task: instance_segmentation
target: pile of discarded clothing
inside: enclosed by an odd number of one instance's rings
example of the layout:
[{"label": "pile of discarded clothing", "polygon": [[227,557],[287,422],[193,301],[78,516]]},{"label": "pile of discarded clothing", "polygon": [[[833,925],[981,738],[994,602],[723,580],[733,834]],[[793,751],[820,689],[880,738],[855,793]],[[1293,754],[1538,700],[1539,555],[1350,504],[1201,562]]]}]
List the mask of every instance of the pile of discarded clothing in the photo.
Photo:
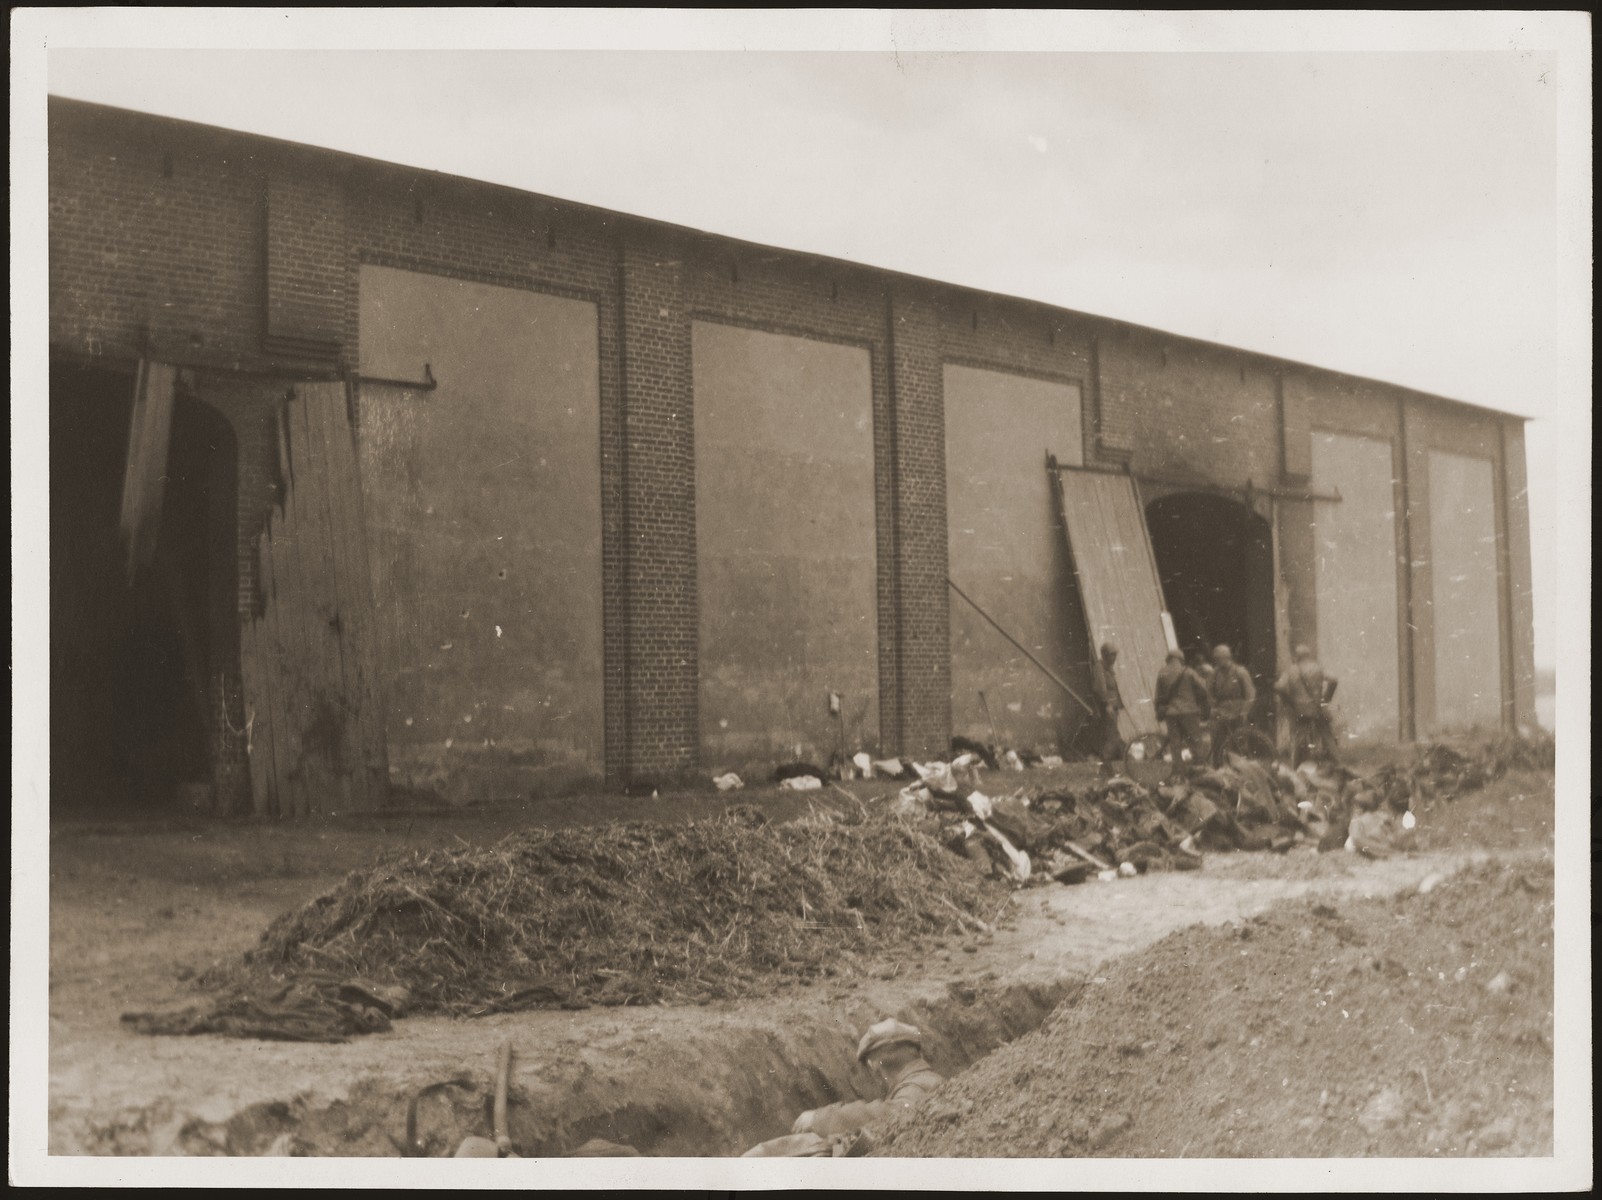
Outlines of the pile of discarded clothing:
[{"label": "pile of discarded clothing", "polygon": [[1366,778],[1338,766],[1305,763],[1297,769],[1231,754],[1221,767],[1183,766],[1165,783],[1151,788],[1119,775],[1082,789],[1021,789],[993,798],[980,783],[981,762],[970,752],[949,763],[913,764],[920,781],[904,788],[892,802],[899,813],[927,812],[941,819],[946,844],[991,872],[1017,882],[1109,880],[1156,870],[1195,870],[1205,853],[1237,850],[1285,852],[1300,845],[1381,857],[1411,848],[1416,821],[1412,809],[1422,787],[1412,771],[1391,767]]},{"label": "pile of discarded clothing", "polygon": [[1404,778],[1415,798],[1433,798],[1450,799],[1487,786],[1512,770],[1552,771],[1555,764],[1555,743],[1550,734],[1539,734],[1525,737],[1503,736],[1480,743],[1438,743],[1421,747],[1411,764],[1386,767],[1381,773],[1397,788]]},{"label": "pile of discarded clothing", "polygon": [[[865,751],[848,756],[838,753],[831,756],[827,767],[804,761],[781,763],[772,772],[771,781],[784,790],[809,791],[822,789],[829,781],[917,779],[921,776],[920,766],[908,758],[898,757],[875,759]],[[952,738],[952,755],[959,758],[965,757],[986,769],[1020,772],[1033,768],[1053,768],[1062,766],[1065,760],[1060,755],[1042,754],[1027,750],[999,749],[960,736]],[[718,791],[743,790],[747,785],[738,773],[718,769],[710,777]]]},{"label": "pile of discarded clothing", "polygon": [[240,988],[175,1010],[123,1013],[122,1024],[136,1032],[153,1035],[191,1035],[212,1033],[241,1038],[309,1042],[341,1042],[352,1036],[390,1030],[392,1020],[404,1016],[412,1002],[407,988],[326,972],[306,971],[291,982],[256,992]]},{"label": "pile of discarded clothing", "polygon": [[1113,778],[1081,791],[1020,789],[993,797],[979,786],[983,763],[970,751],[947,763],[911,764],[920,779],[904,788],[892,802],[899,813],[929,813],[940,820],[945,843],[986,870],[1022,883],[1050,879],[1071,883],[1092,877],[1116,878],[1155,869],[1195,869],[1202,857],[1190,830],[1163,810],[1155,793],[1127,779]]}]

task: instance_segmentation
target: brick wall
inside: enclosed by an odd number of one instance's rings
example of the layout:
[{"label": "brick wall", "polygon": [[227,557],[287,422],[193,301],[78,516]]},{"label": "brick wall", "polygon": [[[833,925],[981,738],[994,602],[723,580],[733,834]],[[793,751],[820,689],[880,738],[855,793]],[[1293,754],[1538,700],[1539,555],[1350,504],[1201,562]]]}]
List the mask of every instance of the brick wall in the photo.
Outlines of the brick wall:
[{"label": "brick wall", "polygon": [[200,353],[257,353],[262,325],[265,271],[262,175],[258,166],[175,137],[129,136],[121,123],[62,123],[52,111],[48,179],[50,215],[49,250],[51,341],[95,355],[135,354],[152,338]]},{"label": "brick wall", "polygon": [[355,370],[358,339],[358,276],[362,264],[382,265],[585,300],[598,306],[602,475],[602,537],[605,772],[611,778],[627,775],[626,547],[624,541],[624,427],[619,328],[620,265],[614,239],[607,230],[579,220],[569,207],[545,198],[485,187],[450,190],[416,172],[374,164],[344,174],[344,324],[342,342],[345,366]]},{"label": "brick wall", "polygon": [[699,735],[697,664],[698,619],[696,577],[693,403],[690,373],[690,325],[683,281],[683,266],[669,240],[625,236],[619,252],[623,351],[623,399],[625,415],[624,526],[627,540],[625,590],[628,768],[630,775],[648,777],[687,771],[696,764]]},{"label": "brick wall", "polygon": [[324,175],[297,175],[274,170],[266,179],[266,248],[265,346],[338,358],[342,336],[342,306],[346,299],[344,197],[339,182]]},{"label": "brick wall", "polygon": [[1245,354],[1121,325],[1098,331],[1101,444],[1130,451],[1136,473],[1197,478],[1232,487],[1275,485],[1281,478],[1280,411],[1276,371],[1261,360]]},{"label": "brick wall", "polygon": [[947,579],[947,552],[944,421],[937,307],[924,289],[896,286],[888,306],[892,392],[895,523],[894,556],[898,626],[899,741],[903,752],[914,756],[946,751],[950,729],[949,590]]},{"label": "brick wall", "polygon": [[[358,270],[368,262],[584,299],[598,305],[600,353],[606,769],[611,777],[668,775],[697,765],[697,606],[690,325],[698,317],[867,347],[872,359],[881,735],[886,750],[928,755],[944,747],[950,726],[942,365],[951,362],[1081,384],[1087,456],[1154,476],[1191,478],[1222,487],[1293,485],[1304,479],[1310,426],[1396,407],[1403,390],[1034,304],[666,228],[525,193],[149,117],[53,100],[50,140],[51,345],[79,357],[157,355],[177,362],[293,374],[328,369],[319,338],[334,337],[340,366],[356,369]],[[240,441],[240,604],[254,588],[253,536],[274,484],[269,393],[215,387]],[[1428,425],[1483,428],[1484,415],[1435,401]],[[1513,552],[1506,570],[1526,572]]]}]

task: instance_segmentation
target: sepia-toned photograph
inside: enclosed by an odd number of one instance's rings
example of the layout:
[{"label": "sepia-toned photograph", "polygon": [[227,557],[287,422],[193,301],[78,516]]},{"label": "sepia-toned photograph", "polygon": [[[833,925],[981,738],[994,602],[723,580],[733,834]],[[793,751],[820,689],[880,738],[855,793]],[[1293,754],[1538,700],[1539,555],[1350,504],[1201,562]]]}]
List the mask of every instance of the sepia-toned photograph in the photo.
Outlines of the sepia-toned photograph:
[{"label": "sepia-toned photograph", "polygon": [[[14,655],[12,1181],[426,1186],[1177,1188],[1585,1189],[1592,1182],[1589,952],[1590,22],[1577,14],[708,13],[655,10],[165,10],[14,11],[13,259]],[[331,1175],[292,1159],[538,1159],[491,1168],[412,1162]]]}]

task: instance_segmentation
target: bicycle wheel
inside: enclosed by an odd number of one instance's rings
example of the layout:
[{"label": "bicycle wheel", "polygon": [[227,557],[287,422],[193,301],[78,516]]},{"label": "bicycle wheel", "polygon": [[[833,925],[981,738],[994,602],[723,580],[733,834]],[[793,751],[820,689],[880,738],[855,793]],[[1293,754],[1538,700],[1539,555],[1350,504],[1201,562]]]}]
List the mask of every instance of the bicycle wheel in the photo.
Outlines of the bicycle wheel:
[{"label": "bicycle wheel", "polygon": [[1278,756],[1274,741],[1260,731],[1249,727],[1243,727],[1233,733],[1225,744],[1225,754],[1232,753],[1262,763],[1274,762]]}]

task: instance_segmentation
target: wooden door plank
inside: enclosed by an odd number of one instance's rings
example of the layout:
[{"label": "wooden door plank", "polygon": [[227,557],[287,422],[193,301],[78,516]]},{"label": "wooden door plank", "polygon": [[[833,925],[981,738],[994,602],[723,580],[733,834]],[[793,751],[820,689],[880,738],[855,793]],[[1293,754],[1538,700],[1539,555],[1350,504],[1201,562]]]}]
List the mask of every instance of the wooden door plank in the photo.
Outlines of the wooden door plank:
[{"label": "wooden door plank", "polygon": [[304,605],[299,556],[300,507],[297,451],[289,409],[294,400],[281,401],[277,411],[279,444],[284,469],[285,489],[280,519],[273,524],[272,553],[276,584],[275,617],[281,649],[280,666],[290,767],[289,789],[292,805],[288,815],[303,817],[311,811],[313,783],[307,769],[304,740],[307,706],[307,666],[309,654],[303,621]]},{"label": "wooden door plank", "polygon": [[299,426],[302,431],[303,461],[300,477],[304,524],[303,563],[307,570],[308,634],[313,647],[315,671],[312,715],[318,726],[310,747],[326,789],[320,805],[323,811],[350,812],[351,806],[346,730],[350,714],[342,660],[344,648],[339,629],[338,589],[330,502],[331,478],[324,417],[330,387],[338,385],[308,384],[299,389]]},{"label": "wooden door plank", "polygon": [[273,755],[273,815],[280,818],[293,816],[295,809],[295,782],[292,745],[293,739],[287,691],[285,663],[286,650],[279,620],[279,585],[275,563],[274,528],[279,513],[273,512],[258,538],[258,554],[260,585],[264,599],[263,614],[257,626],[258,646],[266,684],[266,696],[270,706],[268,713],[272,731],[271,748]]},{"label": "wooden door plank", "polygon": [[357,569],[365,571],[365,564],[358,564],[353,550],[345,474],[347,463],[341,440],[347,428],[345,387],[325,387],[316,407],[318,442],[324,457],[325,497],[331,555],[332,606],[339,644],[342,690],[341,762],[343,773],[342,788],[348,791],[347,804],[364,811],[374,807],[369,793],[364,723],[368,716],[363,706],[359,643],[361,615]]},{"label": "wooden door plank", "polygon": [[266,683],[259,656],[257,621],[253,612],[240,621],[240,655],[241,685],[246,734],[246,753],[250,779],[252,811],[258,816],[267,816],[272,803],[271,722],[267,716]]},{"label": "wooden door plank", "polygon": [[310,579],[306,511],[312,470],[307,460],[300,388],[294,388],[282,408],[283,431],[291,470],[291,481],[286,500],[287,519],[284,525],[287,574],[290,582],[280,614],[286,619],[294,650],[294,728],[299,742],[296,761],[300,782],[297,816],[306,816],[321,810],[323,785],[318,761],[310,743],[311,724],[317,697],[316,678],[320,662],[311,622],[309,589]]},{"label": "wooden door plank", "polygon": [[1122,647],[1118,672],[1126,706],[1136,728],[1144,733],[1157,727],[1151,699],[1156,675],[1167,653],[1161,622],[1161,590],[1154,572],[1131,478],[1089,470],[1065,469],[1056,473],[1062,498],[1065,532],[1085,613],[1092,657],[1098,654],[1101,641],[1115,639]]},{"label": "wooden door plank", "polygon": [[350,728],[354,714],[345,662],[346,651],[340,596],[338,531],[334,527],[333,466],[328,444],[327,424],[330,384],[309,385],[304,392],[309,447],[316,457],[314,498],[317,548],[321,565],[316,594],[320,639],[325,649],[327,668],[324,675],[326,712],[334,722],[325,745],[333,790],[331,801],[340,812],[352,811],[354,796],[351,780],[354,755]]},{"label": "wooden door plank", "polygon": [[309,813],[323,813],[333,807],[333,781],[326,755],[327,650],[320,604],[323,576],[320,548],[317,491],[320,468],[309,433],[307,387],[299,385],[284,410],[294,468],[294,553],[298,588],[294,615],[301,642],[300,674],[303,682],[298,694],[302,743],[301,769],[305,780]]},{"label": "wooden door plank", "polygon": [[386,717],[378,670],[378,635],[368,551],[356,432],[349,419],[349,394],[345,403],[330,409],[331,480],[336,483],[336,519],[343,536],[342,592],[352,696],[356,706],[366,802],[371,809],[383,807],[389,790]]}]

